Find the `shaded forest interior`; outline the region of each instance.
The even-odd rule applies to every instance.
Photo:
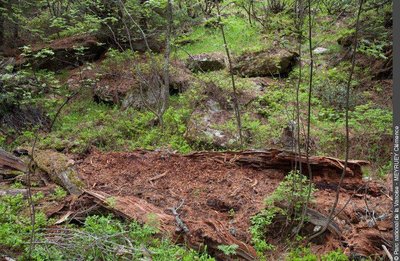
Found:
[[[0,259],[11,260],[356,260],[390,260],[392,225],[391,156],[392,132],[392,2],[385,0],[142,0],[91,0],[0,1],[0,213]]]

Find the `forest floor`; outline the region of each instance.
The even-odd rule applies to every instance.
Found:
[[[351,260],[386,260],[385,247],[390,248],[392,236],[391,160],[392,85],[390,28],[383,27],[383,15],[365,14],[364,23],[377,16],[373,21],[385,37],[378,43],[366,30],[357,59],[351,90],[349,118],[349,157],[361,161],[351,161],[339,191],[337,211],[327,231],[307,244],[306,237],[321,228],[334,204],[344,162],[336,158],[345,158],[345,89],[350,69],[351,46],[343,43],[351,38],[354,16],[350,13],[337,16],[318,15],[315,32],[313,89],[310,116],[306,110],[308,103],[309,58],[303,55],[301,65],[296,64],[285,73],[267,76],[259,72],[257,76],[235,75],[241,112],[244,144],[239,145],[232,95],[231,76],[223,58],[223,68],[196,71],[189,68],[194,56],[210,56],[211,61],[218,62],[225,52],[219,28],[199,23],[186,33],[176,37],[171,59],[169,108],[165,111],[163,128],[145,103],[137,67],[146,72],[151,63],[147,55],[126,50],[121,52],[111,46],[102,46],[103,39],[87,33],[56,39],[50,44],[40,43],[32,47],[37,68],[30,68],[30,60],[18,51],[10,56],[13,69],[0,74],[11,95],[4,96],[18,105],[15,110],[6,105],[4,115],[0,115],[0,147],[10,152],[23,147],[30,151],[33,142],[44,157],[57,154],[67,158],[68,168],[71,161],[83,183],[82,194],[76,195],[48,176],[61,173],[49,173],[42,169],[32,176],[32,190],[37,213],[38,238],[45,237],[47,228],[70,232],[70,226],[77,225],[79,235],[92,229],[89,222],[93,216],[106,218],[107,225],[96,224],[105,238],[131,231],[108,230],[108,223],[119,222],[118,218],[156,227],[161,235],[150,234],[150,238],[173,239],[166,251],[175,253],[163,258],[162,241],[146,245],[150,240],[137,239],[135,247],[153,249],[151,260],[234,260],[258,260],[260,255],[269,260],[320,260],[324,254],[340,250]],[[295,128],[300,130],[299,146],[312,155],[312,183],[315,188],[299,238],[292,236],[294,227],[286,225],[291,216],[284,217],[277,214],[270,225],[265,227],[263,242],[272,247],[258,255],[252,234],[253,218],[274,207],[265,203],[280,187],[294,168],[295,162],[284,150],[293,146]],[[272,17],[268,28],[248,24],[245,16],[231,12],[224,21],[229,47],[236,64],[246,55],[257,57],[261,51],[268,60],[272,50],[284,53],[298,49],[287,12]],[[0,195],[0,261],[4,252],[9,258],[25,255],[30,231],[29,206],[25,197]],[[0,165],[0,193],[27,193],[27,171],[11,174]],[[319,256],[314,259],[291,259],[287,256],[301,245]],[[180,251],[197,250],[196,254],[210,253],[211,259],[184,258]],[[163,52],[153,54],[158,70],[162,67]],[[68,250],[84,253],[87,249],[78,242]],[[110,255],[97,260],[114,260],[115,252],[127,250],[111,248]],[[293,125],[297,102],[300,107],[298,127]],[[60,241],[50,241],[57,244],[65,261],[75,255],[64,255]],[[310,138],[306,141],[306,120],[311,119]],[[44,251],[38,243],[38,254],[56,252],[50,246]],[[33,260],[53,260],[55,256],[50,255]],[[235,254],[227,254],[229,247],[236,245]],[[139,252],[140,256],[129,260],[145,259],[146,255]],[[104,245],[100,245],[98,253],[104,254]],[[284,206],[299,203],[287,200]],[[365,161],[369,161],[369,167],[361,168]],[[309,52],[304,43],[301,52]],[[121,222],[121,226],[131,226],[129,222]],[[31,85],[39,79],[41,86]],[[50,123],[54,118],[54,126],[49,130]],[[308,168],[303,160],[303,171]],[[80,53],[75,46],[83,47]],[[50,49],[54,53],[46,57]],[[249,151],[234,151],[243,148]],[[115,215],[107,219],[110,212]],[[87,241],[90,248],[94,243]]]
[[[90,190],[106,193],[110,197],[116,197],[120,201],[136,199],[144,200],[143,208],[148,208],[148,213],[157,212],[172,215],[170,209],[181,205],[178,211],[181,219],[188,227],[192,238],[187,240],[191,243],[216,244],[223,245],[230,233],[237,241],[232,242],[251,248],[250,219],[265,207],[264,200],[271,195],[285,176],[285,171],[276,167],[262,167],[249,164],[237,164],[237,160],[243,154],[217,153],[197,153],[186,155],[152,151],[116,152],[105,153],[94,150],[78,164],[79,174]],[[376,182],[362,180],[361,175],[347,176],[340,191],[338,207],[340,211],[334,219],[339,228],[339,234],[328,232],[313,241],[312,252],[322,254],[340,248],[348,255],[369,256],[384,256],[382,245],[391,241],[392,225],[388,211],[391,207],[391,200],[384,184]],[[338,172],[315,171],[314,183],[316,187],[315,198],[310,207],[327,217],[333,204],[340,176]],[[279,249],[284,249],[288,242],[280,242],[282,230],[280,226],[274,226],[267,234],[267,239]],[[272,257],[279,259],[280,251],[274,251]],[[175,227],[174,223],[167,226]]]

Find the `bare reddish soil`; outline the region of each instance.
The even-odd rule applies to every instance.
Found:
[[[94,151],[78,165],[80,175],[90,189],[111,195],[127,202],[143,202],[155,211],[161,211],[160,217],[171,218],[167,226],[175,226],[173,216],[169,208],[177,207],[184,200],[183,204],[179,211],[181,220],[189,227],[191,237],[203,238],[205,245],[208,238],[217,242],[222,234],[226,234],[243,243],[245,247],[251,246],[251,238],[249,232],[250,218],[264,208],[263,200],[274,191],[288,170],[284,168],[274,169],[262,164],[239,164],[235,154],[213,153],[186,156],[164,152],[135,151],[130,153],[120,152],[103,153],[98,151]],[[345,178],[344,187],[340,193],[338,210],[345,207],[334,220],[339,225],[341,232],[340,239],[328,232],[321,238],[316,239],[311,249],[320,254],[341,247],[347,254],[353,256],[384,256],[382,245],[386,245],[390,249],[391,233],[391,199],[384,186],[377,183],[364,183],[359,174],[355,173],[352,177]],[[316,199],[311,207],[327,216],[335,198],[335,193],[340,174],[331,171],[327,172],[315,169],[315,184],[319,190],[315,194]],[[272,233],[266,237],[273,241],[278,236]]]

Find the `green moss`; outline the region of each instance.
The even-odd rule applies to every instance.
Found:
[[[261,37],[258,26],[250,26],[247,21],[243,18],[235,16],[230,16],[223,20],[225,32],[228,44],[231,52],[238,54],[248,51],[260,50],[269,46],[269,42]],[[220,52],[225,53],[222,36],[219,28],[217,27],[208,28],[201,26],[195,28],[187,37],[188,40],[193,39],[193,42],[178,48],[177,53],[178,57],[184,58],[188,58],[188,54],[193,55],[204,53]]]

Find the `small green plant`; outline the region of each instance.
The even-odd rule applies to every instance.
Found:
[[[211,261],[215,260],[204,253],[200,253],[174,245],[168,240],[155,237],[157,230],[146,224],[142,226],[138,222],[133,222],[129,224],[122,222],[110,215],[108,216],[93,216],[87,217],[82,228],[67,228],[57,234],[57,243],[53,242],[51,238],[45,238],[40,246],[35,249],[33,256],[38,260],[113,260],[117,259],[138,260],[145,258],[151,253],[152,260],[183,260],[188,261],[192,260]]]
[[[321,256],[321,261],[348,261],[349,259],[343,252],[342,250],[338,249],[337,249]]]
[[[238,245],[234,244],[230,245],[219,245],[217,248],[222,251],[225,255],[229,256],[231,255],[235,255],[236,253],[236,251],[238,247]]]
[[[311,247],[298,247],[290,251],[285,260],[286,261],[319,261],[317,260],[326,261],[347,261],[350,259],[339,249],[335,250],[327,253],[319,257],[313,253],[312,252],[310,248]]]
[[[273,245],[267,243],[265,237],[268,231],[268,228],[272,223],[277,214],[284,215],[292,215],[288,217],[294,221],[299,220],[301,211],[307,200],[310,187],[307,177],[296,171],[291,171],[279,185],[271,196],[268,197],[265,201],[266,208],[256,215],[251,218],[251,223],[250,232],[252,236],[252,242],[257,252],[261,255],[266,251],[274,249]],[[313,199],[312,195],[315,191],[315,187],[311,186],[311,201]]]
[[[115,197],[108,197],[106,200],[107,205],[109,205],[111,207],[115,207],[116,205],[116,201]]]
[[[229,217],[232,219],[235,217],[235,213],[236,214],[234,209],[232,207],[228,212]]]
[[[21,189],[25,187],[21,182],[17,181],[18,182],[14,182],[10,187],[16,189]]]
[[[55,190],[54,189],[54,193],[53,195],[55,200],[61,200],[67,196],[67,192],[62,188],[58,186],[57,186]]]
[[[317,255],[313,254],[310,248],[308,247],[300,247],[293,249],[288,255],[285,261],[318,261],[318,259]]]
[[[274,249],[274,246],[268,243],[265,238],[267,231],[268,226],[271,224],[278,210],[277,208],[268,208],[256,215],[251,218],[251,223],[250,232],[252,236],[252,242],[257,252],[262,257],[265,251],[269,251]]]

